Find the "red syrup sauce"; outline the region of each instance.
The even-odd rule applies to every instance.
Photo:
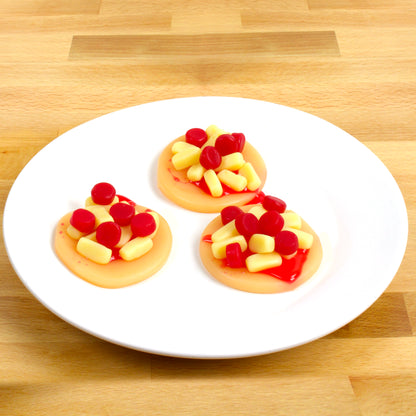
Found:
[[[280,266],[263,270],[262,269],[261,273],[267,274],[280,280],[284,281],[288,283],[293,283],[299,277],[301,273],[309,251],[304,249],[299,249],[296,254],[293,258],[289,259],[282,258],[282,263]],[[211,235],[206,235],[202,237],[202,242],[212,243]],[[248,250],[246,250],[243,254],[245,258],[254,253],[253,253]],[[226,261],[227,260],[223,260],[223,267],[228,267]]]

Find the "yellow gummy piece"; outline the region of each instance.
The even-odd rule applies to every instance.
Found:
[[[225,169],[220,171],[217,175],[220,181],[231,188],[232,189],[237,192],[240,192],[245,189],[247,184],[247,180],[244,176],[236,174],[228,169]]]
[[[246,162],[245,161],[242,153],[238,152],[236,152],[223,156],[221,162],[221,163],[218,169],[219,171],[225,169],[232,171],[236,171],[243,167]]]
[[[176,170],[181,170],[189,167],[194,164],[199,162],[199,158],[201,151],[201,149],[194,145],[190,145],[190,147],[177,153],[173,155],[171,160],[173,165]]]
[[[110,262],[112,254],[112,250],[99,243],[88,238],[82,237],[78,242],[76,248],[77,252],[92,261],[99,264],[107,264]]]
[[[223,189],[220,181],[217,176],[217,175],[214,170],[210,169],[204,173],[204,178],[212,196],[215,197],[220,197],[223,193]]]
[[[211,237],[212,242],[217,242],[228,239],[235,236],[239,234],[235,226],[235,220],[233,220],[224,225],[212,234]]]
[[[206,170],[200,163],[199,163],[192,165],[187,171],[187,178],[191,181],[200,181],[202,178]]]
[[[214,138],[214,140],[219,136],[223,134],[226,134],[226,132],[215,125],[211,125],[206,129],[206,133],[207,133],[209,139],[212,138]]]
[[[172,146],[171,150],[173,154],[188,150],[192,150],[195,146],[185,141],[176,141]]]
[[[84,233],[83,233],[74,227],[70,224],[67,229],[66,232],[71,238],[75,240],[79,240],[83,235],[84,237]]]
[[[142,256],[152,249],[153,245],[153,240],[148,237],[137,237],[127,243],[120,249],[119,253],[122,259],[128,261],[134,260]]]
[[[299,229],[301,228],[302,222],[301,218],[297,213],[293,212],[285,212],[281,214],[284,220],[284,227],[288,227],[292,228]]]
[[[254,215],[259,219],[263,214],[267,212],[267,210],[261,205],[256,205],[252,207],[248,212],[253,214]]]
[[[254,191],[260,187],[261,183],[261,181],[255,170],[250,162],[248,162],[243,165],[239,171],[239,174],[244,176],[247,180],[247,187],[250,191]]]
[[[278,253],[274,252],[272,253],[260,254],[258,253],[251,255],[246,258],[246,266],[249,272],[258,272],[269,268],[281,266],[282,262],[282,257]]]
[[[274,238],[268,235],[262,234],[254,234],[250,237],[249,244],[249,249],[254,253],[271,253],[273,252],[275,247],[275,243]]]

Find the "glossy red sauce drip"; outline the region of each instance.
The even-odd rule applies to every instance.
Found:
[[[211,234],[207,234],[209,235],[206,235],[202,237],[202,241],[209,243],[213,243],[212,242]]]
[[[136,206],[137,204],[135,202],[128,198],[122,195],[117,195],[119,194],[115,195],[119,198],[119,202],[126,202],[133,206]]]
[[[290,259],[282,259],[282,263],[281,266],[264,270],[263,272],[286,282],[291,283],[295,281],[299,277],[301,273],[308,254],[308,250],[299,250],[296,256]]]
[[[263,202],[265,195],[263,191],[256,191],[256,194],[254,198],[245,204],[245,205],[260,204]]]
[[[308,254],[309,250],[299,249],[297,253],[293,258],[289,259],[282,258],[282,262],[281,266],[267,269],[260,272],[274,277],[279,279],[288,283],[293,283],[299,277],[301,273]],[[210,234],[202,236],[202,242],[212,243],[212,239]],[[245,258],[254,253],[253,253],[248,250],[246,250],[243,254]],[[227,268],[226,260],[223,261],[223,266]]]

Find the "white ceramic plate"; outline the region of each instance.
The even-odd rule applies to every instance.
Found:
[[[283,106],[250,99],[218,97],[196,97],[155,102],[121,110],[90,121],[63,134],[40,151],[21,172],[10,191],[4,213],[4,236],[8,255],[17,274],[33,295],[51,311],[74,326],[105,340],[134,349],[163,355],[198,358],[226,358],[258,355],[290,348],[309,342],[334,331],[354,319],[370,306],[386,289],[397,271],[404,254],[408,230],[406,208],[398,186],[389,172],[377,157],[356,139],[333,125],[314,116]],[[226,130],[243,132],[264,158],[269,172],[264,192],[282,198],[318,232],[324,244],[323,266],[314,278],[291,293],[266,295],[241,292],[222,285],[205,272],[198,257],[198,245],[201,231],[215,215],[193,213],[176,206],[162,195],[156,185],[156,167],[158,155],[168,143],[192,127],[206,128],[213,123]],[[174,238],[171,255],[163,269],[144,282],[124,289],[103,289],[84,282],[65,268],[54,254],[52,242],[55,225],[63,214],[81,206],[94,184],[101,181],[111,182],[119,193],[160,212],[169,222]]]

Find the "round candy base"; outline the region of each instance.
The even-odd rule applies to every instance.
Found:
[[[215,279],[228,286],[238,290],[253,293],[262,293],[266,294],[287,292],[295,289],[311,278],[316,272],[321,264],[323,253],[321,243],[318,236],[306,222],[302,220],[302,230],[314,235],[314,242],[309,252],[300,275],[294,282],[289,283],[262,272],[251,273],[245,268],[233,268],[225,266],[224,261],[219,259],[214,258],[211,249],[211,243],[205,241],[204,236],[211,235],[223,225],[220,215],[210,222],[203,232],[201,238],[199,250],[202,263],[206,269]],[[248,211],[253,205],[242,207],[243,211]]]
[[[55,233],[55,251],[60,260],[76,275],[86,281],[97,286],[108,288],[119,288],[129,286],[142,281],[153,275],[163,267],[169,256],[172,244],[172,236],[170,228],[165,219],[159,213],[160,223],[159,228],[153,240],[153,246],[151,250],[143,256],[135,260],[127,261],[121,259],[113,260],[109,264],[101,265],[87,259],[76,251],[77,241],[68,236],[66,232],[69,222],[72,213],[67,213],[58,223]],[[136,206],[139,211],[144,212],[147,208]]]

